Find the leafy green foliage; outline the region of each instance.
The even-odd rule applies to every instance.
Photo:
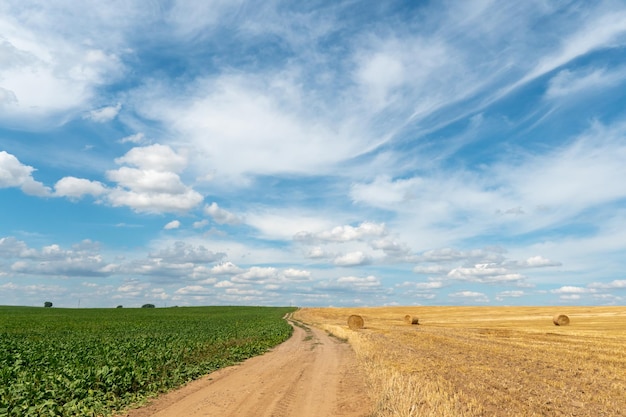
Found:
[[[107,415],[153,394],[165,391],[218,369],[262,353],[287,339],[293,330],[282,318],[291,308],[251,307],[201,307],[158,309],[50,309],[19,307],[0,307],[0,416],[96,416]]]

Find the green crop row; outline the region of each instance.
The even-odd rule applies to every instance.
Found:
[[[110,414],[157,393],[163,392],[218,369],[262,353],[291,336],[292,328],[281,318],[293,308],[255,307],[204,307],[145,309],[62,309],[15,307],[0,307],[0,416],[101,416]]]

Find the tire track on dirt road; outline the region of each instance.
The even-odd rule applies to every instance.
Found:
[[[328,335],[322,330],[293,323],[294,333],[290,339],[262,356],[254,357],[240,364],[217,371],[180,389],[158,398],[147,406],[129,411],[119,416],[130,417],[176,417],[180,416],[263,417],[361,417],[369,415],[372,404],[368,398],[364,374],[357,368],[355,356],[349,344]]]

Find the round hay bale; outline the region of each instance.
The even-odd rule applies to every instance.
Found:
[[[419,322],[418,318],[410,315],[405,315],[404,320],[406,323],[411,325],[415,325],[419,324]]]
[[[566,315],[558,314],[553,317],[553,321],[554,325],[558,326],[562,326],[569,325],[570,321],[569,317]]]
[[[348,319],[348,325],[350,329],[355,330],[362,329],[364,326],[364,321],[362,317],[358,315],[350,315]]]

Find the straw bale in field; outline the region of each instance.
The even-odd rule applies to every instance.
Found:
[[[566,315],[558,314],[553,317],[553,321],[554,325],[561,326],[569,325],[570,321],[569,317]]]
[[[404,320],[406,323],[411,325],[415,325],[419,324],[419,322],[418,318],[410,315],[405,315]]]
[[[348,324],[349,328],[353,330],[362,329],[364,326],[364,321],[362,317],[358,315],[350,315],[348,319]]]

